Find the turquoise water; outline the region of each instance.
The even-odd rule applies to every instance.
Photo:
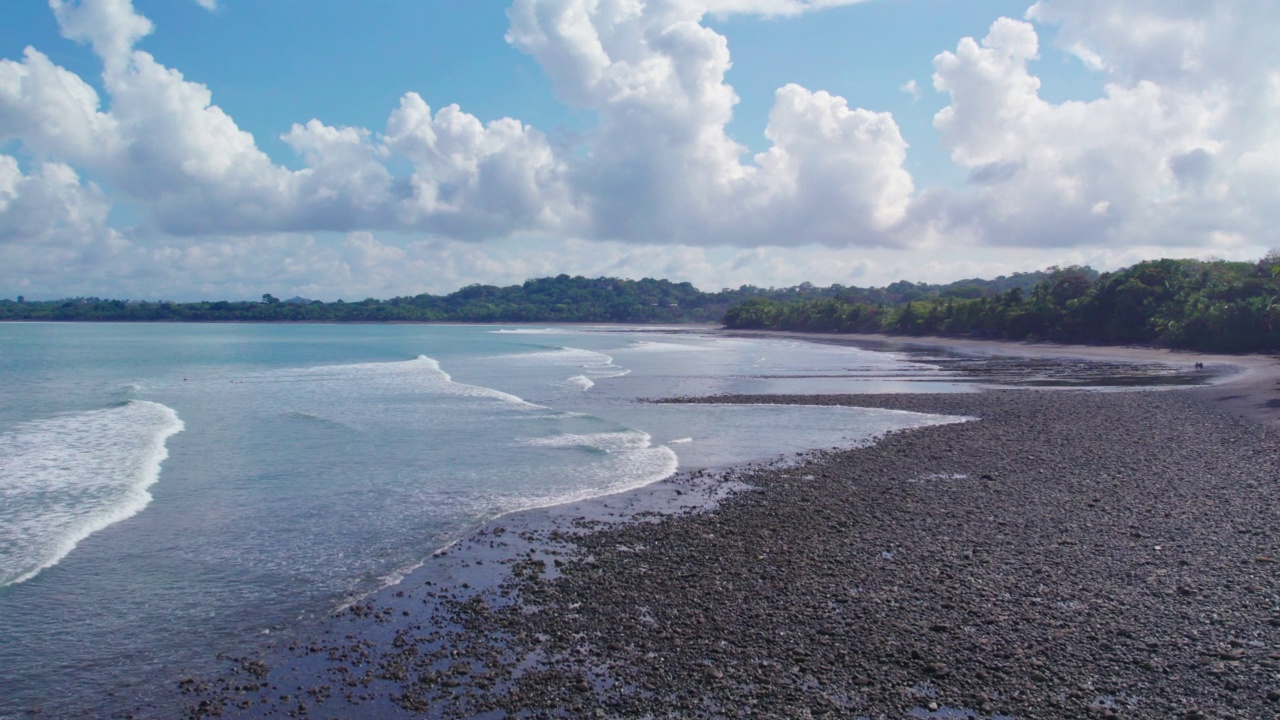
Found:
[[[433,326],[0,324],[0,682],[0,718],[43,708],[48,715],[108,715],[187,675],[208,670],[219,652],[243,653],[261,638],[289,632],[351,600],[393,582],[435,550],[503,513],[634,489],[688,468],[725,466],[809,449],[862,442],[888,430],[945,421],[941,417],[845,408],[644,404],[637,399],[722,393],[905,391],[953,388],[940,374],[891,354],[783,340],[729,338],[705,332],[631,328],[524,328]]]

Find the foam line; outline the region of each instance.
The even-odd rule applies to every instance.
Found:
[[[566,379],[567,383],[578,387],[585,391],[590,390],[598,380],[621,377],[631,374],[631,370],[614,364],[614,358],[604,353],[585,349],[561,346],[552,348],[523,353],[494,356],[486,359],[506,364],[552,366],[558,366],[584,371]]]
[[[58,564],[89,536],[141,512],[153,500],[148,488],[159,480],[162,462],[168,457],[166,440],[185,428],[173,409],[154,402],[132,401],[119,406],[24,423],[0,436],[0,586],[21,583]]]
[[[306,368],[269,371],[246,376],[242,383],[340,383],[344,385],[357,384],[365,397],[375,398],[381,395],[397,397],[416,388],[428,392],[458,397],[481,398],[497,400],[527,409],[547,409],[514,395],[490,388],[456,382],[440,365],[438,361],[425,355],[419,355],[416,359],[404,361],[321,366]]]
[[[622,349],[631,352],[703,352],[712,351],[716,349],[711,347],[673,343],[646,341],[637,341]]]
[[[519,497],[510,497],[511,503],[502,513],[565,504],[627,491],[668,478],[676,472],[679,462],[676,453],[664,445],[654,445],[649,434],[639,430],[624,430],[615,432],[555,435],[548,437],[527,439],[521,442],[526,446],[589,452],[597,458],[591,464],[567,466],[563,472],[578,476],[577,489],[561,489],[540,495],[535,492]]]
[[[442,377],[445,382],[451,386],[451,390],[457,394],[474,397],[484,397],[491,398],[533,409],[549,409],[542,406],[530,403],[517,396],[490,388],[455,382],[449,374],[442,369],[438,361],[425,355],[420,355],[415,362],[424,364]]]

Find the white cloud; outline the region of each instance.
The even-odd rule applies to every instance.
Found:
[[[119,151],[120,143],[118,123],[115,118],[100,111],[100,101],[96,91],[76,75],[55,65],[44,55],[32,48],[27,48],[21,63],[0,59],[0,142],[21,140],[30,153],[43,157],[53,157],[79,164],[94,164]]]
[[[414,172],[408,187],[410,194],[400,202],[400,218],[409,226],[422,227],[452,237],[478,240],[522,230],[566,230],[579,223],[578,212],[573,206],[566,162],[555,155],[544,135],[509,117],[485,125],[453,104],[434,114],[418,93],[408,93],[390,117],[386,132],[386,148],[411,161]]]
[[[917,83],[914,78],[899,86],[899,90],[909,96],[914,100],[919,100],[921,96],[921,91]]]
[[[23,245],[46,248],[81,246],[106,233],[105,224],[109,208],[96,187],[84,184],[72,168],[62,163],[43,163],[30,174],[24,174],[16,158],[0,154],[0,245]]]
[[[767,229],[775,234],[775,244],[822,242],[832,245],[883,245],[891,232],[905,217],[914,187],[910,174],[903,168],[907,147],[891,115],[850,108],[843,98],[790,85],[779,89],[766,134],[775,146],[756,158],[760,171],[756,176],[758,199],[748,196],[747,202],[759,202],[763,211],[751,221],[767,220]],[[791,238],[781,233],[795,233]]]
[[[134,263],[116,263],[117,258],[130,244],[106,225],[110,207],[96,185],[84,182],[72,168],[62,163],[43,162],[24,174],[16,158],[0,154],[0,287],[25,290],[29,288],[62,295],[61,288],[77,284],[81,294],[102,294],[105,288],[118,287],[113,276],[132,272]]]
[[[781,16],[793,16],[808,12],[835,7],[858,4],[870,0],[702,0],[698,3],[693,3],[710,13],[719,15],[740,14],[750,14],[768,17]]]
[[[944,279],[1077,261],[1108,267],[1154,255],[1211,253],[1242,258],[1272,244],[1280,218],[1280,48],[1269,32],[1280,24],[1280,5],[1269,1],[1041,0],[1026,19],[1056,29],[1053,41],[1108,81],[1102,97],[1088,102],[1049,103],[1033,70],[1041,49],[1036,24],[1001,18],[981,42],[968,38],[935,59],[934,87],[951,101],[934,119],[939,140],[971,180],[961,188],[918,188],[906,168],[908,147],[894,118],[817,89],[788,85],[777,90],[766,133],[768,148],[753,156],[727,130],[739,98],[725,79],[731,64],[728,41],[703,22],[710,15],[790,16],[853,2],[836,0],[513,0],[508,41],[538,61],[561,100],[599,119],[573,148],[552,144],[541,131],[511,117],[484,122],[455,105],[432,108],[418,93],[405,94],[381,131],[299,121],[281,137],[303,162],[297,171],[278,164],[216,103],[212,92],[137,47],[155,28],[125,0],[50,0],[64,36],[91,45],[103,63],[102,92],[31,47],[20,60],[0,60],[0,147],[16,156],[0,155],[0,287],[43,287],[101,295],[105,286],[141,296],[151,287],[171,296],[254,297],[268,291],[331,298],[450,290],[469,282],[509,282],[561,272],[685,278],[700,286]],[[111,204],[123,204],[139,216],[139,228],[113,229],[107,219]],[[912,80],[900,89],[916,98],[921,88]]]
[[[786,245],[812,241],[836,245],[898,244],[902,238],[891,233],[912,193],[912,181],[902,166],[906,146],[891,115],[850,109],[845,99],[791,85],[779,89],[767,133],[774,146],[748,164],[741,161],[746,149],[725,132],[738,99],[724,77],[731,64],[726,38],[700,23],[710,5],[693,1],[642,4],[623,0],[517,0],[511,11],[510,43],[537,59],[565,102],[597,112],[601,122],[590,139],[589,157],[575,169],[576,186],[592,211],[594,237],[642,242],[662,241],[693,244]],[[765,12],[819,8],[822,3],[723,3],[714,9]]]
[[[195,2],[203,8],[209,11],[216,11],[218,8],[218,0],[195,0]]]
[[[379,225],[379,219],[385,216],[393,202],[389,194],[393,183],[391,175],[381,160],[382,149],[371,142],[371,135],[367,130],[349,127],[335,128],[313,119],[304,125],[296,124],[281,138],[305,160],[307,168],[283,176],[281,185],[284,189],[283,212],[279,217],[278,227],[285,229],[342,229],[361,224]]]
[[[1037,34],[1030,24],[1001,18],[981,43],[965,38],[954,53],[944,52],[935,59],[935,88],[950,95],[952,103],[935,116],[935,124],[955,163],[970,170],[971,189],[962,193],[935,193],[933,199],[956,231],[988,244],[1056,246],[1159,243],[1166,245],[1205,245],[1216,232],[1259,233],[1265,224],[1247,211],[1236,174],[1230,169],[1232,103],[1222,95],[1217,84],[1142,78],[1108,83],[1103,97],[1090,102],[1049,103],[1039,96],[1040,82],[1027,68],[1039,51]],[[1043,2],[1032,9],[1034,18],[1049,17]]]
[[[1,95],[16,121],[8,134],[57,158],[81,163],[147,211],[147,221],[164,232],[183,235],[372,229],[418,230],[458,239],[487,240],[520,232],[556,232],[640,242],[759,245],[816,241],[833,245],[898,243],[889,231],[903,216],[913,185],[902,166],[906,149],[892,116],[849,108],[842,98],[793,86],[780,89],[768,132],[774,146],[752,162],[742,163],[744,148],[725,133],[738,97],[724,79],[730,63],[726,39],[701,23],[706,12],[789,15],[847,2],[734,2],[595,0],[518,0],[512,11],[511,42],[536,57],[566,100],[599,113],[599,126],[587,136],[584,154],[557,154],[542,133],[509,117],[485,124],[453,105],[434,112],[413,92],[392,112],[383,137],[359,128],[334,128],[316,120],[298,124],[282,137],[307,163],[299,172],[277,166],[213,99],[211,91],[132,46],[153,29],[126,0],[55,0],[56,14],[66,36],[91,43],[104,61],[104,87],[112,100],[109,113],[100,112],[93,88],[37,53],[0,69],[28,79],[19,89]],[[409,179],[394,179],[385,165],[390,157],[405,157],[414,167]],[[66,106],[66,132],[41,120],[55,106]]]
[[[273,163],[256,145],[253,137],[239,128],[233,119],[211,102],[211,92],[203,85],[186,81],[180,73],[159,64],[147,52],[133,51],[127,65],[115,70],[109,65],[103,81],[112,98],[111,114],[121,127],[124,149],[97,169],[131,197],[147,205],[160,227],[172,232],[193,234],[231,230],[254,231],[279,227],[287,222],[298,177]]]
[[[64,36],[70,39],[89,43],[106,64],[109,72],[121,69],[133,47],[139,40],[153,32],[154,26],[151,21],[135,12],[131,0],[48,0]]]
[[[1270,0],[1230,0],[1222,2],[1196,2],[1192,0],[1126,0],[1123,4],[1106,0],[1040,0],[1027,11],[1028,19],[1058,26],[1056,42],[1091,65],[1105,67],[1118,81],[1129,82],[1143,80],[1200,91],[1210,82],[1227,80],[1229,89],[1246,89],[1275,69],[1280,53],[1275,40],[1275,29],[1280,20],[1280,6]]]
[[[333,128],[316,119],[296,125],[282,137],[307,165],[296,172],[275,164],[214,100],[211,91],[133,46],[154,29],[126,0],[52,0],[65,36],[92,44],[104,63],[103,85],[111,105],[105,113],[93,88],[33,50],[19,63],[0,65],[2,136],[20,140],[28,150],[82,166],[144,211],[144,223],[166,233],[192,236],[290,231],[415,230],[463,240],[489,240],[522,232],[552,232],[635,242],[759,245],[816,242],[837,245],[900,244],[893,227],[902,220],[914,186],[903,167],[906,147],[891,115],[849,108],[844,99],[794,86],[780,88],[767,133],[774,146],[749,162],[742,162],[745,149],[725,132],[738,97],[724,79],[731,62],[726,39],[701,23],[708,11],[790,15],[846,2],[734,1],[518,0],[511,11],[510,42],[537,58],[565,100],[598,113],[599,123],[579,149],[555,151],[542,133],[509,117],[485,124],[453,105],[433,113],[421,96],[409,92],[391,114],[384,136],[359,128]],[[394,156],[412,163],[411,178],[394,179],[386,164]]]
[[[413,184],[394,183],[385,165],[389,148],[382,138],[359,128],[331,128],[316,120],[297,125],[283,137],[309,165],[299,172],[277,166],[213,100],[211,91],[132,46],[154,29],[150,21],[137,14],[129,0],[51,0],[64,35],[91,44],[104,63],[103,85],[111,101],[109,113],[100,111],[97,93],[84,81],[30,48],[21,63],[0,60],[0,141],[19,140],[29,153],[82,165],[146,211],[148,222],[168,233],[188,235],[403,227],[475,237],[501,236],[512,231],[559,226],[559,212],[572,215],[565,187],[555,185],[563,171],[540,134],[514,120],[497,121],[482,129],[478,120],[451,106],[434,118],[446,157],[417,154]],[[411,93],[391,121],[402,125],[408,111],[421,99]],[[449,201],[435,205],[420,191],[433,189],[436,198],[447,195]]]
[[[1198,167],[1194,185],[1202,197],[1217,193],[1221,204],[1205,209],[1224,217],[1234,216],[1245,231],[1257,235],[1257,227],[1273,227],[1280,216],[1275,210],[1280,153],[1280,43],[1275,42],[1275,28],[1280,26],[1280,4],[1266,0],[1237,0],[1209,3],[1139,0],[1117,4],[1095,0],[1041,0],[1028,11],[1029,18],[1058,25],[1057,42],[1083,58],[1094,57],[1114,83],[1130,86],[1140,82],[1153,82],[1168,92],[1171,103],[1213,105],[1218,112],[1209,131],[1218,143],[1216,151]]]

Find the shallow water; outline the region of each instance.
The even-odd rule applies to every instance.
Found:
[[[394,580],[438,548],[502,513],[628,490],[669,476],[679,468],[721,467],[809,449],[865,442],[888,430],[944,421],[941,417],[848,408],[789,406],[652,405],[638,399],[725,393],[961,391],[950,374],[894,354],[776,339],[728,338],[694,331],[630,328],[515,328],[432,326],[6,324],[0,354],[0,640],[0,718],[42,707],[50,715],[105,715],[146,698],[157,685],[210,669],[218,652],[242,652],[260,637],[276,637]]]

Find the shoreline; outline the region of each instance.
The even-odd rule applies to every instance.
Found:
[[[722,330],[722,334],[734,336],[781,337],[814,342],[901,349],[937,349],[973,355],[1031,358],[1071,358],[1085,360],[1137,363],[1154,362],[1187,366],[1196,362],[1236,366],[1247,372],[1262,372],[1270,368],[1280,375],[1280,358],[1265,354],[1228,354],[1169,349],[1149,346],[1088,345],[957,338],[938,336],[902,336],[881,334],[827,333],[808,333],[785,331],[756,330],[750,331]]]
[[[517,609],[530,601],[511,589],[510,582],[521,579],[555,580],[564,564],[577,556],[575,540],[600,531],[710,513],[733,494],[747,488],[733,477],[749,468],[766,467],[786,460],[773,460],[715,471],[685,470],[657,482],[610,495],[506,513],[438,549],[394,583],[342,604],[327,618],[243,657],[224,657],[225,671],[216,678],[185,677],[177,682],[177,698],[163,692],[133,710],[138,718],[168,718],[175,702],[183,707],[182,717],[264,717],[282,714],[307,718],[308,704],[338,695],[346,705],[324,704],[322,716],[361,718],[409,717],[387,687],[379,693],[356,692],[397,674],[395,670],[370,673],[382,651],[401,646],[397,639],[407,632],[423,633],[421,644],[440,656],[496,660],[493,647],[478,647],[469,621],[498,609]],[[442,675],[436,679],[446,688],[461,687]],[[448,718],[454,715],[427,713],[428,717]],[[474,682],[478,676],[469,674],[463,680]],[[351,671],[366,668],[360,676]]]
[[[1280,428],[1280,357],[1266,354],[1221,354],[1138,346],[1104,346],[951,338],[936,336],[900,336],[873,334],[831,333],[805,333],[785,331],[741,331],[723,330],[724,335],[792,338],[812,342],[822,342],[892,350],[935,350],[968,355],[1047,359],[1071,359],[1125,363],[1159,363],[1189,367],[1200,361],[1210,368],[1217,366],[1238,369],[1233,373],[1224,373],[1205,386],[1185,389],[1219,406],[1236,416]]]
[[[0,324],[26,324],[153,325],[159,324],[174,325],[180,324],[193,325],[385,325],[389,326],[402,325],[489,327],[517,326],[522,327],[590,327],[665,330],[678,331],[688,329],[719,330],[723,327],[719,322],[701,321],[666,323],[582,322],[552,321],[503,321],[481,322],[409,320],[187,320],[162,319],[149,320],[23,319],[0,319]]]
[[[1017,389],[950,395],[798,396],[692,398],[679,401],[843,404],[980,417],[979,421],[893,433],[870,447],[808,453],[795,464],[763,464],[670,479],[619,495],[503,517],[333,622],[325,640],[294,655],[295,670],[239,661],[223,686],[191,693],[190,716],[214,715],[248,717],[314,711],[322,717],[450,717],[525,709],[581,716],[631,716],[652,706],[673,715],[920,712],[951,708],[985,717],[1137,716],[1244,716],[1273,706],[1269,647],[1280,648],[1280,615],[1249,600],[1278,592],[1273,578],[1258,576],[1280,552],[1265,520],[1280,504],[1274,488],[1276,437],[1267,427],[1240,422],[1220,397],[1266,389],[1274,364],[1260,359],[1250,370],[1203,389],[1111,394]],[[1217,475],[1220,467],[1259,497],[1232,498],[1225,480],[1189,472]],[[1194,642],[1178,635],[1177,623],[1206,626]],[[1239,467],[1240,439],[1260,448]],[[1065,469],[1070,490],[1042,484]],[[1235,532],[1237,519],[1255,522],[1248,534]],[[1058,572],[1046,591],[1043,566]],[[1161,618],[1165,605],[1183,614]],[[1161,461],[1172,447],[1177,462]]]

